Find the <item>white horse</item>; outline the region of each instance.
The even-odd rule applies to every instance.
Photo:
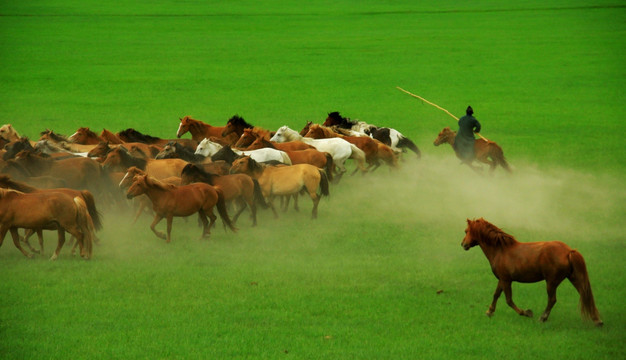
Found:
[[[302,136],[296,131],[286,126],[281,126],[269,141],[282,142],[294,141],[298,140],[310,145],[320,151],[330,153],[335,164],[339,170],[340,175],[346,172],[345,161],[349,158],[354,159],[358,168],[363,172],[367,171],[365,164],[365,153],[356,146],[341,138],[336,138],[314,139]]]
[[[249,156],[254,160],[258,162],[267,162],[274,161],[282,163],[286,165],[292,165],[291,160],[286,152],[270,148],[265,148],[254,150],[240,150],[231,148],[236,154],[241,155]],[[217,143],[213,142],[207,138],[204,138],[198,145],[196,149],[195,154],[209,157],[216,154],[223,146]]]

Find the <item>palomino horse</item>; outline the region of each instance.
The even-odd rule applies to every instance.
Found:
[[[383,127],[379,127],[360,121],[353,121],[340,115],[339,112],[331,112],[323,124],[325,126],[337,126],[344,129],[349,129],[369,136],[391,147],[396,152],[400,152],[407,151],[404,149],[409,149],[414,152],[419,159],[421,157],[421,153],[418,147],[408,138],[395,129]]]
[[[199,142],[206,138],[215,137],[213,138],[223,139],[226,144],[232,145],[236,143],[238,139],[237,135],[233,133],[229,134],[225,138],[221,136],[226,127],[212,126],[201,121],[193,119],[189,116],[181,117],[177,133],[177,139],[187,132],[190,132],[193,140]]]
[[[490,171],[493,172],[498,165],[510,173],[511,170],[503,154],[502,148],[494,142],[481,139],[476,139],[474,144],[474,158],[468,162],[463,161],[474,170],[478,170],[479,168],[473,166],[472,162],[475,160],[488,164],[490,167]],[[451,145],[459,159],[462,159],[454,145],[456,136],[456,132],[447,127],[445,127],[438,135],[434,142],[435,147],[442,144],[447,143]]]
[[[223,190],[225,201],[229,201],[233,200],[237,202],[239,209],[232,219],[234,223],[245,209],[247,204],[251,211],[252,226],[257,226],[256,205],[257,201],[265,208],[269,207],[264,200],[258,181],[245,174],[241,174],[219,175],[206,172],[199,166],[192,164],[188,164],[183,170],[181,174],[182,184],[189,184],[195,182],[203,182],[214,186],[218,186]]]
[[[345,167],[345,162],[349,157],[356,161],[357,168],[363,172],[367,172],[365,165],[365,153],[355,145],[350,143],[345,140],[339,138],[315,139],[304,137],[294,130],[286,126],[281,126],[270,140],[276,142],[285,142],[298,140],[314,147],[320,151],[329,153],[333,158],[334,163],[339,170],[337,181],[347,171]]]
[[[108,142],[112,144],[120,144],[124,142],[116,135],[105,129],[103,129],[102,134],[98,135],[92,131],[87,127],[80,127],[75,133],[68,137],[69,141],[77,144],[88,145],[96,145],[102,142]]]
[[[222,150],[230,149],[238,156],[250,156],[258,162],[270,162],[272,161],[289,165],[291,165],[291,161],[288,155],[283,151],[272,148],[265,148],[254,150],[243,150],[233,149],[228,146],[223,146],[208,139],[203,139],[198,145],[195,154],[207,157],[212,157]],[[222,160],[226,159],[220,158]]]
[[[38,231],[45,229],[56,229],[58,233],[58,245],[51,259],[56,260],[65,241],[65,231],[76,237],[80,250],[81,256],[86,259],[91,258],[94,224],[88,212],[87,206],[81,196],[72,196],[62,192],[44,192],[24,193],[14,190],[0,189],[0,247],[8,230],[11,232],[14,244],[25,256],[32,257],[20,246],[18,228],[32,229]]]
[[[279,217],[274,207],[272,200],[274,196],[289,195],[296,194],[305,189],[307,191],[313,202],[312,218],[317,218],[317,209],[321,196],[329,196],[329,186],[327,177],[324,171],[314,166],[307,164],[299,164],[288,166],[271,166],[258,163],[248,156],[246,156],[235,161],[231,169],[232,173],[244,173],[249,175],[258,181],[265,198],[269,199],[269,204],[275,216]],[[316,193],[319,187],[321,191],[320,194]]]
[[[132,185],[134,177],[138,175],[146,175],[146,172],[132,165],[126,172],[123,176],[119,183],[119,188],[124,189],[128,189]],[[139,217],[145,209],[151,209],[151,201],[145,194],[134,197],[133,199],[135,202],[137,209],[135,216],[131,224],[135,224]],[[159,180],[162,182],[168,184],[179,186],[181,185],[181,178],[177,176],[172,176]]]
[[[202,237],[209,237],[211,228],[217,219],[213,212],[213,208],[217,206],[218,212],[222,220],[233,232],[237,231],[228,215],[225,204],[223,191],[219,188],[203,183],[196,183],[178,186],[163,183],[147,175],[137,175],[126,193],[129,199],[142,194],[146,194],[152,202],[156,215],[150,227],[157,237],[164,239],[169,243],[171,239],[171,233],[173,217],[187,217],[197,212],[203,225]],[[164,217],[167,221],[167,231],[166,235],[154,228]],[[208,215],[210,222],[206,220]]]
[[[5,175],[0,175],[0,188],[3,188],[15,190],[25,193],[44,192],[60,192],[65,193],[73,197],[81,197],[85,203],[89,214],[91,218],[96,232],[102,228],[101,216],[96,207],[95,200],[92,194],[86,190],[78,190],[66,188],[42,189],[34,187],[22,182],[16,181]],[[40,250],[35,250],[28,241],[29,237],[32,235],[32,229],[28,229],[28,230],[24,237],[24,241],[31,251],[33,252],[44,253],[42,232],[38,230],[38,234]],[[75,243],[72,253],[73,253],[75,248],[78,243]],[[94,240],[98,240],[94,236]]]
[[[332,181],[332,173],[334,169],[334,164],[332,156],[328,153],[319,151],[314,148],[299,150],[290,151],[292,150],[284,150],[291,159],[292,164],[309,164],[325,170],[329,180]],[[248,146],[247,150],[251,150],[265,148],[274,148],[277,143],[273,143],[263,138],[258,138],[253,143]]]
[[[485,315],[492,316],[495,311],[497,300],[504,290],[507,304],[520,315],[529,317],[533,316],[532,310],[520,310],[512,300],[511,282],[515,281],[525,283],[530,283],[545,280],[547,285],[548,302],[545,310],[539,320],[543,322],[547,320],[551,310],[556,302],[556,288],[567,277],[580,294],[581,313],[583,317],[592,319],[598,327],[603,325],[594,300],[584,259],[578,251],[559,241],[520,243],[512,236],[482,218],[475,220],[467,220],[468,225],[465,231],[465,236],[461,244],[465,251],[478,244],[489,261],[494,274],[499,280],[492,302]]]
[[[173,176],[179,176],[187,162],[181,159],[174,158],[172,159],[152,159],[138,158],[131,155],[128,150],[121,146],[119,146],[108,153],[102,164],[105,168],[111,171],[127,171],[132,165],[145,171],[149,175],[158,179],[162,179]]]
[[[397,158],[394,152],[390,147],[375,139],[373,139],[367,136],[348,136],[337,133],[327,127],[316,124],[307,124],[308,130],[304,136],[316,139],[339,137],[359,147],[366,154],[366,160],[375,171],[380,165],[381,160],[388,164],[391,168],[397,168]]]

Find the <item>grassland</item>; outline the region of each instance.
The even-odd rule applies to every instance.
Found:
[[[364,177],[346,177],[320,205],[320,219],[309,221],[310,203],[302,197],[300,213],[289,211],[276,220],[264,211],[255,229],[243,215],[236,235],[215,228],[211,240],[201,241],[194,219],[175,221],[172,244],[165,244],[149,231],[149,216],[130,226],[131,211],[103,209],[106,225],[92,261],[73,259],[66,248],[57,262],[24,259],[8,238],[0,249],[0,354],[4,358],[476,358],[623,358],[626,329],[623,300],[626,290],[623,277],[625,200],[622,104],[624,99],[626,10],[618,1],[524,1],[508,4],[493,1],[465,2],[447,1],[421,5],[410,2],[344,1],[285,4],[281,2],[151,2],[31,1],[0,4],[0,114],[5,122],[34,139],[45,127],[67,135],[80,126],[117,131],[130,127],[161,137],[174,137],[179,117],[187,115],[218,125],[237,112],[253,124],[272,129],[285,124],[298,129],[307,121],[321,122],[329,111],[398,129],[417,143],[424,155],[418,162],[408,156],[398,172],[382,170]],[[466,218],[482,216],[525,241],[560,239],[579,249],[586,259],[596,300],[606,325],[599,330],[579,320],[576,291],[566,282],[558,289],[559,300],[547,324],[518,317],[502,300],[493,319],[483,316],[497,283],[478,248],[465,253],[460,246]],[[483,178],[460,166],[449,148],[431,146],[439,129],[455,123],[442,112],[396,91],[395,85],[413,91],[459,115],[471,103],[483,125],[483,135],[501,144],[516,173]],[[544,284],[513,285],[515,302],[538,313],[546,303]],[[46,234],[47,253],[55,245],[53,234]]]

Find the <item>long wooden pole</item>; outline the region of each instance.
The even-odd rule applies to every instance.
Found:
[[[425,99],[420,96],[414,94],[400,87],[396,86],[397,89],[409,95],[419,99],[427,103],[428,104],[433,106],[445,112],[456,120],[458,121],[460,119],[454,115],[447,110]],[[476,133],[479,137],[486,141],[489,141],[479,133]]]

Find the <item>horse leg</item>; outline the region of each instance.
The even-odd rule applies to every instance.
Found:
[[[539,321],[543,322],[547,321],[550,314],[552,308],[555,304],[557,300],[556,299],[556,290],[558,286],[564,279],[558,279],[556,280],[546,280],[548,299],[547,306],[543,313],[539,319]]]
[[[513,302],[512,295],[511,282],[509,281],[501,281],[501,285],[505,294],[506,300],[508,305],[521,316],[531,317],[534,315],[533,314],[532,310],[528,309],[529,310],[523,310],[517,307],[517,305]]]
[[[499,282],[493,296],[493,300],[486,313],[487,316],[489,317],[493,316],[493,312],[494,313],[496,308],[496,304],[503,290]]]
[[[312,219],[316,219],[317,217],[317,210],[320,199],[320,197],[318,197],[316,193],[310,193],[311,199],[313,200]]]
[[[198,212],[200,222],[202,223],[203,230],[202,232],[201,239],[205,237],[209,238],[210,234],[210,230],[208,227],[209,222],[207,218],[206,214],[202,208]]]
[[[297,212],[299,212],[298,199],[299,193],[296,193],[292,195],[294,200],[294,210]]]
[[[31,229],[26,229],[24,235],[21,239],[20,241],[24,243],[29,248],[31,252],[36,253],[42,253],[43,251],[43,241],[40,242],[40,250],[33,248],[29,242],[29,238],[35,232]],[[37,230],[40,231],[42,230]]]
[[[57,231],[58,233],[58,242],[57,247],[50,259],[52,261],[56,260],[58,258],[60,251],[63,246],[65,242],[65,230],[60,227],[59,227]]]
[[[156,226],[163,218],[161,215],[157,214],[155,214],[155,216],[152,223],[151,222],[150,228],[157,237],[162,239],[166,239],[166,235],[161,232],[157,230],[156,231]]]
[[[14,244],[26,257],[31,258],[32,258],[32,254],[30,254],[23,249],[20,244],[20,237],[16,227],[11,227],[10,230],[13,240]],[[3,229],[5,228],[3,225],[2,238],[3,240],[6,233],[6,230]]]
[[[275,208],[273,203],[274,197],[272,196],[271,195],[268,199],[268,204],[270,207],[273,213],[275,218],[277,219],[279,217],[277,212]]]
[[[172,216],[171,214],[166,217],[167,229],[166,227],[167,235],[166,242],[169,243],[170,243],[171,239],[171,234],[173,219],[173,214]]]
[[[232,221],[234,223],[236,222],[238,218],[245,209],[246,208],[246,204],[245,200],[241,197],[239,197],[236,202],[239,208],[239,209],[235,215],[233,216]]]

